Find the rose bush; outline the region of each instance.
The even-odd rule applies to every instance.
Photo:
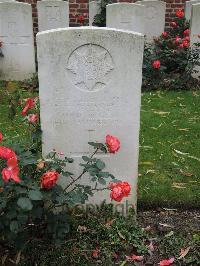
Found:
[[[148,90],[164,88],[165,89],[189,89],[194,88],[199,86],[199,81],[193,78],[192,74],[195,72],[195,67],[200,64],[199,44],[194,44],[193,48],[190,48],[190,38],[189,23],[185,19],[183,10],[178,10],[176,13],[176,19],[171,24],[172,28],[167,32],[163,32],[160,37],[154,40],[154,45],[150,45],[146,44],[144,55],[143,72],[143,89]]]
[[[112,200],[119,202],[130,194],[131,188],[127,182],[122,182],[116,180],[114,176],[105,170],[105,163],[94,156],[99,150],[105,153],[115,153],[119,151],[120,147],[120,142],[117,137],[113,136],[107,135],[105,139],[105,144],[90,142],[89,144],[94,148],[94,152],[90,157],[82,156],[83,161],[80,165],[82,169],[77,177],[68,170],[68,166],[73,163],[73,159],[66,156],[62,153],[54,150],[48,154],[45,158],[41,157],[41,142],[39,141],[40,135],[36,138],[36,131],[40,130],[40,123],[38,111],[38,98],[27,98],[21,112],[23,120],[28,126],[31,140],[29,145],[14,145],[13,148],[5,146],[0,146],[0,232],[0,244],[4,243],[12,245],[19,249],[26,243],[35,239],[42,240],[48,239],[60,244],[65,238],[70,229],[70,217],[71,209],[78,204],[84,204],[87,199],[97,191],[104,190],[111,190],[110,196]],[[86,185],[80,185],[79,180],[86,175],[90,178],[90,182]],[[66,179],[66,187],[60,186],[59,178]],[[3,142],[3,135],[0,131],[0,142]]]

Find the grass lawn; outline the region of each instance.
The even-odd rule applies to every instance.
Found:
[[[138,203],[144,207],[158,206],[167,207],[178,207],[176,206],[196,207],[200,205],[200,188],[199,190],[200,181],[200,92],[145,92],[142,97],[141,120],[140,147],[139,170],[139,188]],[[5,99],[0,101],[0,131],[2,131],[5,137],[5,142],[10,144],[15,141],[27,138],[28,134],[28,130],[21,121],[20,106],[16,117],[12,120],[8,120],[7,104]],[[25,93],[26,98],[28,93]]]
[[[140,151],[139,168],[139,203],[145,206],[150,205],[171,207],[179,205],[180,206],[186,205],[192,207],[200,206],[200,116],[200,92],[190,92],[192,91],[176,92],[156,92],[144,93],[142,98],[141,117]]]

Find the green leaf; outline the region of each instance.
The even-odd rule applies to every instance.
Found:
[[[74,174],[72,173],[67,171],[63,171],[62,174],[62,175],[66,177],[71,176]]]
[[[102,178],[98,178],[98,182],[103,185],[106,185],[106,181]]]
[[[29,198],[34,201],[41,200],[43,199],[43,197],[42,193],[38,190],[30,190],[28,194]]]
[[[105,163],[99,159],[98,159],[96,163],[96,166],[101,170],[105,168]]]
[[[82,158],[85,162],[89,162],[90,160],[90,158],[86,156],[82,156]]]
[[[32,203],[29,198],[23,197],[22,197],[18,199],[17,204],[19,207],[25,211],[29,211],[32,210],[33,206]]]
[[[13,221],[11,221],[10,226],[10,231],[16,234],[17,232],[18,234],[19,229],[19,225],[17,221],[15,220]]]

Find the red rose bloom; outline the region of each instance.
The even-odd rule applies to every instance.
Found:
[[[60,174],[55,171],[49,171],[45,173],[44,173],[42,177],[41,178],[41,188],[47,189],[51,189],[56,183],[59,175]]]
[[[34,107],[36,102],[36,98],[28,98],[25,103],[25,105],[23,109],[21,114],[23,115],[21,116],[26,116],[28,110],[33,108]]]
[[[158,265],[163,266],[168,266],[172,264],[173,264],[173,263],[175,259],[173,258],[169,258],[171,259],[167,259],[160,261]]]
[[[190,34],[190,30],[189,29],[185,29],[187,30],[184,30],[183,35],[187,35],[186,36]]]
[[[5,159],[7,160],[11,158],[16,157],[16,156],[15,152],[11,150],[12,149],[2,146],[0,146],[0,158]]]
[[[28,117],[28,121],[31,123],[33,123],[37,122],[38,118],[38,115],[36,114],[30,114]]]
[[[13,168],[15,169],[4,168],[2,171],[2,180],[3,178],[4,182],[9,182],[7,181],[12,180],[18,183],[21,181],[18,175],[19,175],[19,168],[17,167]]]
[[[85,17],[82,15],[81,14],[78,18],[79,23],[83,25],[85,21]]]
[[[185,41],[190,42],[190,37],[188,36],[187,35],[184,39]]]
[[[152,63],[152,67],[155,69],[159,69],[161,65],[160,60],[156,60]]]
[[[181,41],[182,39],[178,36],[177,35],[174,41],[174,44],[178,45]]]
[[[114,153],[118,151],[120,148],[120,142],[118,138],[114,136],[107,135],[106,138],[106,144],[108,148],[108,150],[110,153]]]
[[[180,18],[183,18],[184,16],[184,11],[182,10],[177,10],[176,12],[176,16]]]
[[[183,43],[181,43],[178,47],[182,49],[183,47],[184,49]]]
[[[163,32],[162,35],[163,38],[165,38],[169,35],[168,34],[167,32]]]
[[[171,26],[174,28],[177,27],[177,23],[175,22],[171,22]]]
[[[128,182],[120,182],[116,183],[110,183],[108,187],[109,188],[112,190],[110,194],[111,199],[116,201],[119,202],[125,197],[126,197],[130,194],[131,188]]]
[[[184,41],[182,43],[183,47],[188,48],[190,44],[191,43],[186,40],[182,40]]]
[[[7,160],[7,165],[9,169],[13,169],[17,167],[18,165],[17,157],[15,156]]]

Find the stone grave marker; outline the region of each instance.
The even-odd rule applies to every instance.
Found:
[[[117,3],[113,4],[110,4],[106,6],[106,26],[112,28],[127,30],[138,32],[144,34],[145,32],[144,24],[145,18],[144,20],[145,14],[145,7],[141,5],[132,3]]]
[[[0,79],[5,80],[22,80],[26,79],[31,78],[35,70],[35,59],[34,44],[33,35],[32,12],[31,5],[26,3],[21,3],[13,1],[7,2],[0,2],[0,39],[3,43],[2,51],[5,57],[0,58]]]
[[[162,1],[152,0],[146,0],[142,1],[137,1],[136,4],[140,4],[145,6],[146,7],[145,14],[145,34],[147,42],[153,42],[153,38],[155,37],[159,37],[162,33],[164,31],[165,25],[165,19],[166,3]]]
[[[99,14],[101,10],[100,5],[100,1],[90,1],[89,4],[89,25],[92,26],[94,21],[94,17],[98,14]]]
[[[69,4],[67,1],[55,0],[43,0],[37,2],[38,18],[38,23],[39,31],[41,31],[59,28],[69,27]]]
[[[121,148],[115,155],[98,153],[96,156],[103,159],[107,165],[106,169],[122,181],[127,181],[131,184],[132,190],[131,195],[125,200],[126,204],[136,204],[138,165],[139,136],[142,69],[144,39],[142,34],[108,28],[88,27],[60,29],[37,33],[39,87],[41,114],[41,122],[43,134],[43,153],[46,154],[52,150],[61,151],[67,156],[74,158],[76,163],[70,166],[69,170],[77,175],[81,172],[80,162],[83,155],[89,156],[94,150],[88,145],[88,141],[99,142],[104,142],[107,134],[117,136],[121,142]],[[100,191],[88,202],[98,204],[105,200],[110,203],[109,191]],[[83,184],[92,185],[90,178],[86,176],[82,179]],[[66,187],[67,182],[64,176],[61,183]]]
[[[200,3],[200,0],[189,0],[191,1],[186,1],[185,4],[185,18],[188,20],[190,20],[191,16],[191,9],[193,4],[195,4]]]
[[[192,11],[190,27],[190,42],[191,46],[196,43],[200,43],[200,3],[198,4],[193,4],[192,7]],[[197,78],[200,76],[200,66],[197,66],[196,69],[197,73],[194,73],[193,76]],[[199,50],[199,54],[200,52],[200,48],[198,48]]]

